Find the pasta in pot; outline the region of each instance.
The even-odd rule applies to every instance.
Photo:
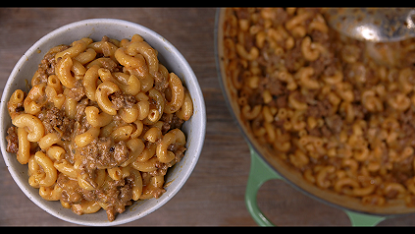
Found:
[[[50,201],[60,201],[63,207],[70,209],[78,215],[94,213],[102,208],[106,211],[109,221],[115,220],[116,214],[124,212],[125,207],[140,199],[158,198],[165,192],[164,183],[167,170],[181,160],[185,152],[186,136],[180,129],[183,123],[193,116],[193,104],[189,93],[178,76],[169,72],[157,59],[158,52],[136,33],[131,40],[125,39],[120,41],[104,36],[101,41],[94,42],[91,38],[83,38],[68,45],[61,45],[51,48],[45,55],[31,81],[32,88],[26,93],[19,89],[14,92],[8,102],[8,109],[13,125],[7,131],[7,152],[16,153],[16,159],[22,164],[28,164],[29,177],[28,181],[31,186],[39,189],[40,197]]]
[[[413,183],[415,176],[415,159],[414,155],[415,139],[415,89],[415,62],[414,39],[391,43],[368,43],[345,37],[328,26],[324,16],[324,9],[290,8],[227,8],[224,15],[223,35],[224,54],[222,58],[228,82],[236,92],[235,101],[238,105],[241,120],[261,146],[266,147],[278,157],[301,173],[306,181],[320,188],[360,199],[363,204],[384,205],[393,200],[402,199],[409,206],[415,206],[415,194]],[[386,60],[386,56],[397,48],[401,48],[394,53],[400,53],[401,62]]]

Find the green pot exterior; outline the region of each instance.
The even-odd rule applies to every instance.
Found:
[[[268,220],[265,216],[260,210],[257,204],[257,193],[262,184],[267,181],[273,179],[279,179],[285,181],[285,179],[280,175],[263,160],[255,151],[251,145],[249,145],[251,157],[251,165],[245,196],[245,200],[247,208],[250,213],[252,217],[259,226],[275,226],[272,222]],[[347,210],[343,210],[349,218],[352,226],[374,226],[381,222],[388,217],[367,214],[355,212]]]

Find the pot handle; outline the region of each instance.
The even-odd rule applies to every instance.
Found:
[[[269,221],[259,209],[257,202],[256,196],[259,189],[262,185],[265,182],[272,179],[284,179],[280,175],[270,168],[256,153],[250,145],[251,163],[250,170],[245,196],[245,201],[247,208],[250,213],[252,217],[258,225],[263,226],[274,226],[274,224]]]
[[[352,226],[375,226],[380,222],[386,219],[386,217],[382,216],[371,215],[367,214],[359,213],[347,210],[343,211],[346,213],[349,218],[350,221]]]
[[[285,179],[276,172],[268,165],[262,159],[253,149],[253,147],[249,145],[251,157],[251,165],[247,185],[245,196],[245,202],[248,210],[252,217],[258,225],[263,226],[275,226],[272,222],[268,220],[265,216],[260,210],[257,204],[257,198],[256,200],[257,193],[262,184],[267,181],[273,179],[280,179],[285,181]],[[352,226],[375,226],[380,222],[386,219],[388,217],[359,213],[347,210],[343,210],[348,216]]]

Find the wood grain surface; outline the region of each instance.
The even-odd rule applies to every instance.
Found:
[[[96,18],[114,18],[126,20],[140,24],[153,30],[162,35],[178,49],[188,61],[196,74],[205,99],[207,118],[206,136],[203,151],[193,173],[177,195],[161,208],[141,219],[125,224],[125,226],[257,226],[245,206],[244,198],[250,165],[249,149],[227,107],[218,82],[214,48],[214,29],[216,9],[212,8],[45,8],[0,8],[0,92],[2,92],[13,67],[28,48],[44,35],[57,28],[66,24],[85,19]],[[350,221],[343,211],[317,201],[294,189],[284,182],[275,180],[266,182],[260,189],[257,198],[260,209],[277,225],[286,226],[309,225],[313,226],[350,225]],[[45,212],[26,197],[13,180],[1,156],[0,159],[0,226],[69,226],[76,225],[59,219]],[[386,219],[378,225],[415,225],[415,214]]]

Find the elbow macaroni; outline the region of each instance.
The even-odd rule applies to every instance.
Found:
[[[17,145],[16,158],[21,164],[28,164],[29,184],[35,188],[39,188],[39,194],[43,199],[51,201],[60,201],[63,207],[70,209],[78,215],[96,212],[102,208],[106,210],[110,221],[114,220],[116,213],[122,212],[131,202],[124,198],[113,197],[109,200],[104,197],[124,191],[130,191],[123,195],[133,201],[143,199],[158,198],[164,191],[164,177],[168,168],[174,166],[184,155],[186,138],[183,132],[179,129],[184,122],[190,119],[193,113],[193,103],[190,95],[177,75],[168,71],[157,59],[158,52],[153,48],[139,35],[134,35],[131,40],[125,39],[120,41],[104,36],[101,41],[95,42],[89,38],[83,38],[67,46],[63,45],[50,49],[42,63],[49,63],[55,70],[46,70],[40,65],[32,79],[32,87],[27,94],[21,90],[16,90],[6,105],[14,127],[9,129],[8,143]],[[90,192],[105,194],[105,196],[94,196],[86,200],[82,194]],[[115,181],[123,181],[122,185],[114,186]],[[14,139],[10,131],[15,131]]]

